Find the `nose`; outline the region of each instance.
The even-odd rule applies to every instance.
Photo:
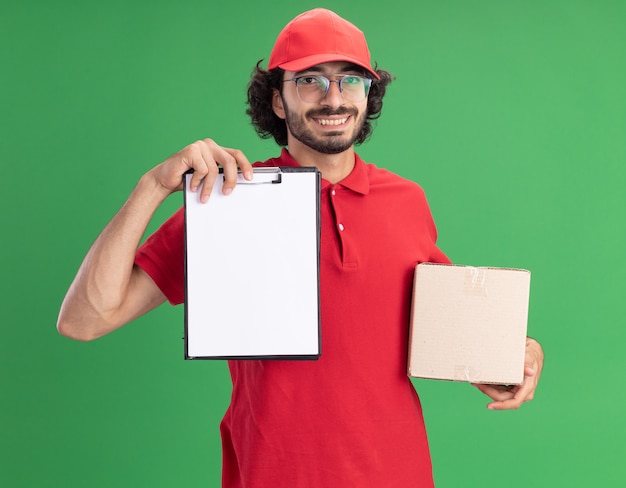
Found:
[[[323,98],[320,104],[335,108],[342,106],[344,102],[344,99],[340,89],[339,80],[328,80],[330,81],[328,90]]]

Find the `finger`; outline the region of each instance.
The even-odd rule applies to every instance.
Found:
[[[537,385],[538,377],[535,371],[531,368],[526,368],[524,381],[519,390],[519,395],[524,403],[534,399],[534,395]]]
[[[252,165],[247,158],[244,153],[240,150],[229,148],[224,148],[224,150],[230,154],[235,160],[245,179],[249,181],[253,179],[253,169]]]
[[[492,397],[495,401],[487,405],[487,408],[493,410],[502,410],[519,409],[524,402],[527,402],[533,399],[534,391],[536,384],[532,376],[526,376],[522,384],[517,386],[511,387],[510,391],[511,395],[507,398],[507,394],[497,398]]]
[[[515,386],[500,385],[482,384],[472,384],[479,390],[493,400],[498,401],[504,401],[512,398],[518,391],[519,387]]]
[[[236,149],[221,147],[211,140],[207,138],[206,143],[210,150],[214,160],[222,166],[224,173],[224,183],[222,191],[225,195],[231,194],[236,185],[237,179],[238,169],[241,169],[243,175],[246,180],[252,180],[253,176],[253,171],[252,166],[242,151]]]
[[[244,178],[248,181],[253,180],[253,170],[252,166],[242,151],[230,148],[219,148],[223,152],[220,161],[224,170],[224,175],[225,179],[223,193],[226,195],[230,194],[235,187],[237,182],[237,174],[240,169]]]
[[[487,405],[488,410],[516,410],[520,408],[523,402],[521,399],[516,396],[514,396],[509,399],[500,401],[493,402]]]
[[[236,185],[238,168],[241,168],[244,178],[250,181],[253,177],[253,171],[252,166],[242,151],[230,148],[224,148],[220,146],[211,139],[206,139],[201,141],[197,141],[186,148],[182,152],[183,163],[194,171],[190,184],[190,189],[195,192],[202,185],[200,199],[203,203],[208,201],[215,182],[219,174],[219,166],[222,166],[224,174],[224,183],[222,191],[225,195],[230,194]]]
[[[236,185],[237,181],[238,168],[236,159],[230,154],[222,148],[221,149],[220,159],[219,160],[223,169],[224,175],[224,183],[222,191],[223,195],[229,195],[234,189]]]
[[[513,395],[509,398],[498,400],[487,405],[487,408],[491,410],[515,410],[520,408],[523,403],[531,400],[532,398],[529,394],[533,389],[532,385],[523,384],[523,385],[518,386],[516,391],[512,391]]]
[[[209,169],[205,160],[206,154],[204,154],[202,141],[198,141],[186,147],[181,153],[181,158],[184,165],[188,168],[193,170],[190,186],[191,191],[197,191],[203,180],[208,173]]]
[[[217,180],[219,173],[218,163],[215,156],[218,147],[212,140],[208,139],[203,141],[198,141],[198,146],[202,159],[205,171],[203,178],[203,184],[200,195],[200,201],[204,203],[208,202],[211,193],[216,180]]]

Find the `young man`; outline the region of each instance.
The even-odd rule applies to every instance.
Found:
[[[316,166],[323,175],[321,202],[321,297],[323,356],[317,361],[229,361],[233,385],[232,401],[221,425],[223,444],[223,484],[227,487],[427,487],[433,484],[429,451],[419,398],[406,374],[407,344],[412,273],[417,262],[450,262],[436,245],[436,230],[423,192],[418,185],[361,160],[353,148],[371,133],[371,120],[379,116],[390,74],[372,67],[365,38],[359,29],[330,11],[316,8],[295,18],[280,32],[266,70],[258,66],[248,90],[251,120],[262,137],[273,137],[283,148],[281,155],[257,166]],[[201,199],[206,202],[220,166],[225,170],[224,194],[234,190],[237,170],[251,180],[253,167],[239,150],[221,147],[209,139],[191,144],[144,175],[122,209],[100,235],[86,257],[63,303],[57,327],[63,335],[86,341],[110,332],[168,300],[175,305],[184,301],[183,211],[178,211],[138,249],[139,243],[153,213],[168,195],[182,188],[182,174],[193,168],[192,188],[197,191],[202,181]],[[530,338],[527,343],[525,379],[521,388],[479,386],[492,400],[490,409],[516,408],[533,397],[543,361],[542,347]]]

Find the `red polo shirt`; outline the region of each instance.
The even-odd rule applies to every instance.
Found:
[[[320,276],[322,331],[322,357],[316,361],[285,361],[241,360],[229,362],[233,385],[232,399],[221,425],[223,448],[223,478],[225,487],[267,488],[428,487],[433,485],[430,457],[420,402],[406,372],[411,288],[414,267],[419,262],[450,262],[436,245],[436,230],[424,193],[418,185],[361,160],[358,156],[352,173],[338,184],[322,183],[321,204],[321,257]],[[182,210],[172,216],[137,252],[136,263],[148,273],[173,304],[184,302],[184,266],[183,215]],[[282,155],[256,166],[299,166],[284,149]],[[280,290],[261,290],[266,294]]]

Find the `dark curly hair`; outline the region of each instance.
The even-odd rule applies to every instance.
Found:
[[[248,108],[245,113],[251,117],[252,125],[261,138],[266,139],[273,137],[279,146],[287,146],[287,129],[285,120],[276,116],[272,108],[273,89],[281,90],[284,70],[278,68],[267,71],[261,67],[262,60],[256,64],[248,87],[247,98]],[[375,68],[376,73],[380,76],[379,80],[374,79],[368,96],[366,120],[355,142],[357,144],[363,143],[373,132],[372,121],[380,117],[387,85],[393,80],[393,76],[387,71]]]

